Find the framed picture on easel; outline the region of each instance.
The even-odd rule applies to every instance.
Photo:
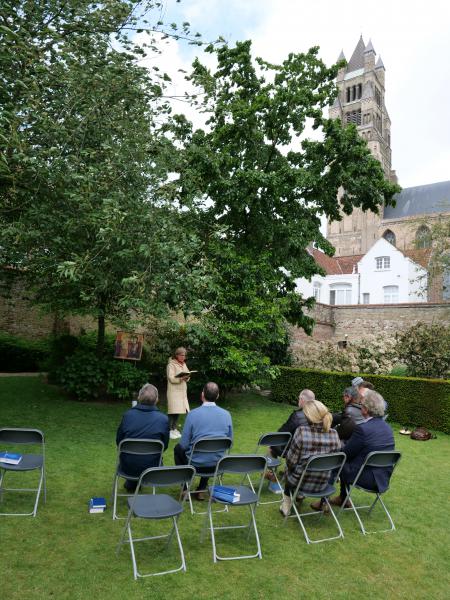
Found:
[[[118,331],[116,335],[114,353],[114,358],[125,360],[130,360],[139,361],[141,360],[144,337],[143,334],[133,333]]]

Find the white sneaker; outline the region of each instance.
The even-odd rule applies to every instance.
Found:
[[[178,433],[178,431],[177,430],[170,430],[170,434],[169,435],[171,440],[176,439],[177,439],[181,436],[177,435]]]
[[[181,438],[182,436],[181,432],[179,430],[175,430],[176,436],[176,438]]]

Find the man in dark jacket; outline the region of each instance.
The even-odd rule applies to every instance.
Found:
[[[158,401],[158,391],[156,387],[147,383],[139,391],[137,404],[123,415],[122,420],[117,431],[116,440],[117,446],[124,439],[130,438],[135,439],[154,439],[162,441],[166,450],[169,442],[169,424],[168,417],[157,409],[156,405]],[[121,468],[123,472],[135,477],[139,477],[143,470],[159,465],[158,455],[150,456],[143,456],[127,454],[121,454]],[[136,482],[132,480],[126,480],[124,486],[129,491],[133,491],[136,487]]]
[[[350,438],[356,425],[363,423],[366,419],[362,416],[361,409],[361,404],[358,403],[359,397],[358,391],[353,387],[347,387],[343,393],[344,408],[342,412],[338,413],[333,413],[333,421],[332,426],[337,432],[341,440],[346,441]]]
[[[347,457],[346,462],[341,473],[341,486],[340,495],[330,500],[332,504],[341,506],[347,494],[346,486],[353,483],[359,470],[368,454],[373,451],[387,451],[396,449],[392,428],[383,420],[384,410],[384,400],[381,395],[374,391],[369,390],[361,400],[361,414],[366,419],[364,423],[356,426],[350,438],[343,449]],[[392,467],[366,467],[358,480],[362,487],[376,491],[383,492],[388,488]]]
[[[288,419],[278,430],[280,432],[289,432],[293,435],[298,427],[301,426],[308,425],[308,422],[304,414],[303,409],[305,402],[316,400],[314,392],[308,389],[305,389],[300,392],[298,399],[298,409],[292,412]],[[278,457],[282,452],[283,448],[271,447],[271,453],[274,458]]]

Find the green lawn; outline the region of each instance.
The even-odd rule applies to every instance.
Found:
[[[46,434],[48,495],[47,505],[40,504],[37,517],[0,517],[0,536],[2,552],[1,597],[8,600],[49,599],[83,599],[162,598],[277,599],[281,597],[323,599],[369,598],[373,599],[418,598],[444,599],[449,597],[448,468],[449,437],[438,433],[438,439],[424,443],[415,442],[396,433],[396,445],[404,454],[385,499],[397,527],[397,532],[362,536],[353,516],[347,513],[341,519],[346,539],[307,546],[296,520],[290,519],[285,526],[276,505],[261,506],[256,513],[264,558],[213,564],[210,539],[200,543],[199,538],[203,517],[190,515],[187,511],[180,518],[180,529],[187,561],[187,572],[137,581],[133,580],[129,548],[124,546],[119,556],[114,553],[124,521],[112,521],[110,506],[104,514],[90,515],[87,511],[87,500],[94,495],[109,497],[116,457],[115,432],[126,405],[78,403],[69,400],[37,378],[0,378],[0,426],[33,427],[42,429]],[[231,396],[223,405],[233,414],[235,433],[234,452],[251,452],[260,433],[278,428],[291,409],[251,394]],[[220,547],[222,552],[244,549],[245,543],[237,535],[223,534]],[[155,566],[155,548],[142,544],[138,556],[150,570]],[[312,523],[309,531],[331,531],[331,519],[327,517],[320,523]],[[172,442],[165,456],[165,464],[173,464]],[[379,515],[374,516],[374,524],[383,525]],[[170,551],[165,559],[177,558]],[[151,523],[144,522],[142,532]]]

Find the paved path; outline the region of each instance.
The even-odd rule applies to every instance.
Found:
[[[0,377],[13,377],[11,376],[18,377],[32,377],[45,376],[48,374],[45,372],[6,372],[8,373],[0,372]]]

